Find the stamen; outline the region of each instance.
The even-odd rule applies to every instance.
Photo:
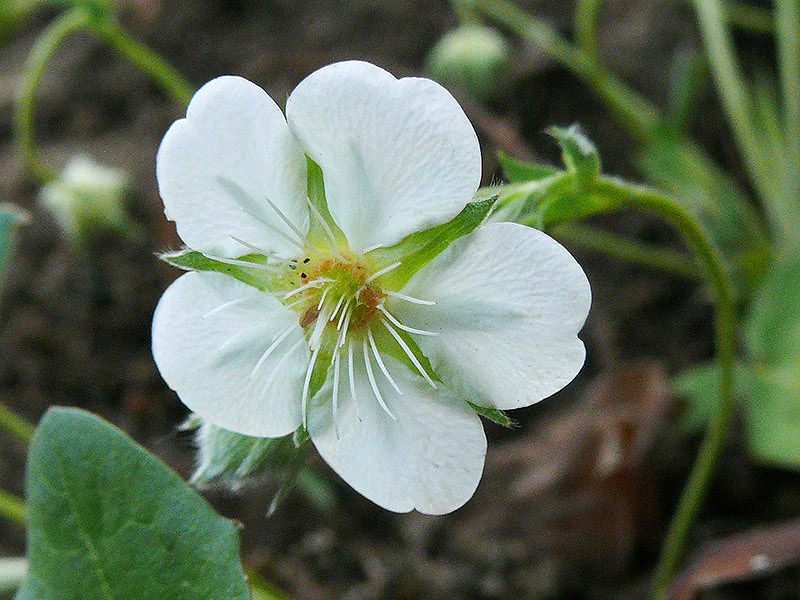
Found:
[[[437,332],[432,332],[424,330],[414,328],[404,325],[392,315],[384,308],[382,304],[379,304],[377,307],[392,323],[400,329],[410,333],[429,336],[437,336],[441,334]]]
[[[353,344],[351,339],[348,344],[348,368],[349,384],[352,400],[354,404],[357,417],[359,421],[361,421],[360,410],[355,389],[355,384],[353,360]]]
[[[264,199],[268,204],[275,212],[278,216],[290,229],[297,237],[300,241],[307,245],[308,245],[308,241],[306,237],[290,220],[265,194]]]
[[[344,295],[340,295],[339,299],[333,310],[331,314],[330,320],[332,322],[340,308],[341,307],[345,297]]]
[[[392,378],[379,353],[370,327],[367,331],[369,342],[377,363],[385,376],[390,383],[397,392],[398,394],[403,395],[403,393],[398,386],[393,378]]]
[[[402,263],[398,261],[374,273],[365,279],[364,283],[367,284],[384,274],[393,270],[400,266]]]
[[[395,421],[397,421],[397,419],[387,407],[376,383],[369,355],[367,340],[367,338],[362,339],[363,354],[367,375],[374,394],[380,406],[389,417]]]
[[[334,371],[333,378],[332,401],[332,412],[335,432],[337,439],[340,439],[340,435],[338,417],[338,402],[339,380],[339,368],[340,356],[338,352],[336,352],[333,361],[333,367]]]
[[[400,346],[416,368],[420,374],[429,384],[434,389],[438,389],[437,386],[422,366],[417,358],[413,353],[397,331],[396,331],[386,319],[381,318],[381,321]]]
[[[347,262],[335,248],[336,239],[331,228],[324,218],[319,210],[307,196],[306,202],[311,212],[317,219],[322,226],[330,242],[329,247],[337,257],[344,262]]]
[[[382,244],[378,243],[380,244],[375,244],[366,248],[362,250],[362,254],[367,253],[380,247],[381,247]]]
[[[279,269],[274,266],[242,260],[216,256],[204,253],[203,256],[209,259],[236,266],[241,266],[258,270],[263,270],[271,272],[279,272]]]
[[[309,337],[309,345],[312,350],[317,350],[320,346],[321,339],[328,321],[328,314],[322,311],[318,316],[311,334]]]
[[[435,301],[423,300],[397,292],[389,290],[384,290],[385,294],[390,296],[416,304],[431,306],[435,305],[437,303]]]
[[[240,207],[242,211],[249,216],[255,219],[260,223],[271,229],[275,233],[300,250],[304,251],[306,247],[304,244],[306,238],[302,237],[300,242],[289,235],[274,224],[256,213],[253,212],[244,207]]]
[[[235,342],[240,338],[248,334],[253,334],[256,327],[268,321],[272,318],[270,315],[259,320],[254,324],[239,331],[219,347],[216,352],[219,353],[223,353]]]
[[[303,387],[301,404],[302,418],[303,427],[307,427],[307,406],[310,382],[313,371],[320,349],[318,346],[312,354],[304,381]]]
[[[282,372],[281,368],[286,360],[306,341],[301,337],[281,358],[277,363],[264,384],[257,388],[261,390],[267,390],[278,373]],[[250,381],[248,393],[248,398],[252,392],[255,380],[254,379]]]
[[[342,329],[341,340],[342,345],[346,338],[346,334],[354,309],[353,305],[351,304],[346,315]]]
[[[213,315],[224,310],[228,308],[239,304],[249,300],[253,300],[256,296],[244,296],[236,299],[225,303],[213,309],[207,313],[201,316],[201,320]]]
[[[285,300],[294,295],[312,287],[322,284],[327,283],[335,281],[328,278],[318,278],[313,280],[312,280],[301,286],[285,294],[282,298]]]
[[[351,304],[353,300],[349,298],[343,309],[337,324],[337,331],[341,328],[342,324],[342,322],[344,319],[346,314],[349,310]]]
[[[295,327],[294,323],[284,329],[262,355],[249,374],[248,379],[252,379],[257,371],[258,371],[267,359],[292,331]]]
[[[317,310],[320,310],[325,300],[327,295],[332,287],[328,286],[330,287],[325,288],[320,298],[319,302],[317,306]]]
[[[275,260],[285,266],[291,264],[292,261],[281,257],[277,255],[273,252],[248,242],[236,236],[229,234],[229,237],[238,243],[251,250],[265,256],[266,258]]]

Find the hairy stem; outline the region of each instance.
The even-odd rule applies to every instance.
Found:
[[[36,41],[26,61],[17,91],[14,116],[14,135],[17,149],[26,168],[40,181],[49,181],[55,177],[55,172],[44,164],[36,147],[34,137],[33,122],[35,95],[46,67],[56,50],[64,39],[72,33],[84,27],[90,20],[90,14],[82,8],[77,7],[60,16],[47,27]]]
[[[34,431],[34,427],[32,424],[2,403],[0,401],[0,427],[12,434],[26,444],[30,441]]]
[[[653,600],[664,598],[685,550],[688,537],[707,493],[708,485],[728,435],[733,409],[732,387],[736,329],[732,285],[718,253],[692,216],[669,198],[651,189],[631,184],[613,178],[603,177],[596,184],[598,191],[619,196],[627,206],[638,207],[658,214],[674,225],[694,252],[716,296],[715,338],[717,359],[722,375],[719,392],[720,400],[716,411],[709,423],[695,463],[689,476],[667,533],[652,581],[651,596]]]

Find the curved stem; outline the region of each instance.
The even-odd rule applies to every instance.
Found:
[[[15,104],[14,131],[17,147],[24,164],[38,180],[46,182],[56,177],[56,172],[44,164],[36,147],[33,129],[34,106],[35,98],[44,70],[58,47],[67,36],[78,30],[87,30],[131,62],[160,86],[168,97],[186,108],[195,90],[163,57],[131,37],[111,15],[94,16],[82,7],[74,7],[52,22],[37,40],[26,62],[21,79]]]
[[[470,2],[475,8],[526,40],[541,48],[593,87],[628,129],[639,139],[645,141],[650,139],[661,123],[661,118],[657,108],[596,62],[584,51],[562,37],[556,30],[546,23],[536,19],[506,0],[461,0]]]
[[[25,64],[16,96],[14,119],[14,134],[16,145],[25,166],[41,181],[47,181],[55,177],[55,173],[44,164],[35,145],[33,123],[35,95],[40,83],[44,70],[58,47],[67,36],[85,26],[90,20],[90,14],[82,8],[76,7],[62,15],[51,23],[36,41]]]
[[[194,87],[168,62],[160,55],[132,37],[128,33],[117,21],[109,17],[87,24],[87,29],[110,46],[153,80],[165,93],[169,98],[185,108],[188,104],[195,91]]]
[[[786,127],[786,135],[790,145],[790,150],[800,154],[800,2],[796,0],[775,0],[775,16],[778,47],[778,54],[783,95],[783,105]]]
[[[601,5],[601,0],[577,0],[575,11],[575,17],[574,22],[576,39],[583,50],[592,60],[597,61],[597,41],[596,36],[597,22]]]
[[[617,235],[589,225],[573,223],[556,226],[550,233],[559,240],[573,243],[631,263],[667,272],[690,279],[701,279],[702,275],[691,260],[682,252],[678,252]]]
[[[29,422],[0,402],[0,426],[15,436],[23,442],[27,444],[30,440],[34,432],[34,426]]]
[[[20,525],[25,526],[26,520],[26,507],[23,501],[16,497],[1,490],[0,491],[0,516],[3,516]]]
[[[621,197],[626,205],[651,211],[665,218],[677,228],[694,251],[716,295],[715,337],[717,358],[722,374],[719,406],[708,426],[694,466],[689,476],[666,536],[655,571],[651,589],[651,599],[662,599],[667,592],[675,571],[684,553],[689,533],[705,498],[708,486],[727,437],[733,409],[732,387],[736,329],[732,287],[720,257],[700,227],[687,211],[667,197],[651,189],[631,184],[612,178],[602,177],[596,184],[598,190]]]

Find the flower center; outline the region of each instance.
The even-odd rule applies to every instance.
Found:
[[[376,282],[380,276],[397,267],[399,263],[380,270],[371,269],[358,257],[343,252],[336,255],[324,253],[316,255],[311,253],[291,262],[286,280],[288,291],[283,298],[284,303],[295,310],[301,327],[305,329],[308,335],[310,349],[314,351],[327,343],[333,351],[341,346],[347,336],[364,332],[381,313],[383,302],[387,295]]]

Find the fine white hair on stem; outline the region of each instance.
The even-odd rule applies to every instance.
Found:
[[[368,379],[376,399],[383,410],[392,420],[397,421],[398,419],[393,414],[385,403],[376,382],[370,359],[367,339],[365,336],[362,341],[363,356]]]
[[[438,389],[436,383],[432,380],[430,376],[422,366],[420,362],[400,335],[392,326],[390,322],[384,318],[380,318],[382,323],[397,342],[420,374],[428,383],[433,389]]]

